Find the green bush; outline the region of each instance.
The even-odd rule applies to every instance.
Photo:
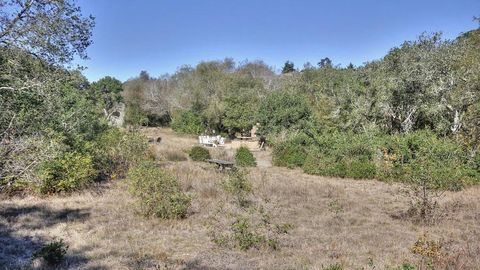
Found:
[[[323,155],[317,151],[311,151],[307,156],[304,163],[303,167],[303,171],[308,174],[327,176],[336,177],[346,177],[347,173],[347,166],[344,161],[338,160],[338,162],[335,158],[327,157]]]
[[[224,189],[229,193],[233,195],[240,206],[245,206],[247,202],[246,198],[252,191],[252,187],[250,182],[248,181],[246,172],[241,170],[233,170],[235,171],[230,171],[226,180],[223,184]]]
[[[349,166],[346,166],[346,174],[345,176],[349,178],[360,179],[371,179],[375,178],[376,174],[376,166],[374,163],[364,159],[360,159],[358,160],[354,160],[347,165]]]
[[[211,158],[211,156],[209,150],[204,147],[200,146],[194,146],[189,152],[189,154],[190,158],[194,161],[205,161]]]
[[[149,120],[148,117],[147,113],[142,110],[138,104],[127,104],[125,111],[125,115],[124,122],[127,125],[139,126],[143,126],[147,125]]]
[[[76,190],[84,186],[91,181],[96,173],[93,167],[92,159],[89,155],[85,155],[74,152],[67,152],[61,156],[50,161],[44,162],[40,167],[38,175],[41,181],[38,188],[41,193],[46,193],[69,192]]]
[[[253,247],[257,247],[264,243],[268,243],[266,237],[263,235],[259,234],[253,230],[252,231],[251,225],[247,219],[242,217],[238,217],[232,225],[233,237],[236,247],[242,250],[247,250]]]
[[[58,264],[62,262],[63,261],[68,249],[68,246],[61,240],[59,241],[52,242],[50,243],[45,245],[39,250],[33,253],[32,257],[35,258],[43,258],[47,263],[49,265],[53,266]]]
[[[308,99],[304,96],[284,91],[275,91],[264,99],[261,102],[258,112],[258,118],[261,125],[260,130],[262,134],[275,134],[280,132],[283,130],[302,130],[313,120],[313,114]]]
[[[235,161],[236,165],[243,167],[249,167],[256,166],[256,162],[255,158],[251,152],[247,147],[243,146],[242,146],[236,150],[235,157]]]
[[[291,168],[304,166],[303,165],[307,156],[307,150],[308,146],[312,143],[310,138],[303,134],[299,134],[285,141],[274,144],[273,151],[273,161],[274,165],[278,166]]]
[[[141,213],[146,216],[154,216],[163,219],[185,218],[190,204],[190,197],[183,193],[176,178],[160,169],[151,161],[143,161],[138,164],[128,172],[129,190],[138,199],[139,208]]]
[[[191,134],[200,134],[205,128],[202,122],[202,118],[194,112],[190,111],[185,111],[178,113],[174,114],[172,120],[171,124],[171,128],[175,131],[180,133]]]

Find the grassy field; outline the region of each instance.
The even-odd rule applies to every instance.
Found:
[[[344,269],[386,269],[408,263],[422,267],[426,265],[425,258],[412,252],[412,247],[419,237],[426,233],[428,238],[441,244],[435,262],[438,269],[479,269],[480,262],[480,187],[473,187],[456,193],[448,192],[439,198],[437,222],[431,225],[416,222],[407,215],[412,201],[403,185],[372,181],[329,178],[307,175],[298,170],[272,167],[268,151],[254,152],[259,166],[247,170],[253,192],[248,196],[251,205],[261,205],[268,214],[272,223],[289,225],[288,233],[278,234],[278,249],[260,248],[243,251],[219,245],[212,241],[212,233],[228,229],[229,213],[237,211],[233,198],[224,191],[222,184],[226,176],[208,164],[189,161],[186,151],[197,142],[194,137],[178,136],[165,129],[144,130],[147,136],[163,137],[161,143],[152,146],[151,153],[158,160],[158,164],[178,177],[184,191],[192,196],[192,206],[187,219],[165,221],[140,216],[136,213],[134,200],[129,194],[124,180],[116,180],[101,184],[71,196],[7,198],[0,201],[0,268],[9,269],[28,264],[33,268],[43,267],[37,260],[30,263],[30,255],[44,243],[63,238],[69,247],[66,260],[59,268],[72,269],[323,269],[334,264],[342,265]],[[232,160],[235,146],[212,150],[212,156]]]

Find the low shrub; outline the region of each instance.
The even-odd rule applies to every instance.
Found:
[[[67,152],[62,155],[52,160],[44,162],[40,167],[38,172],[40,180],[39,191],[42,193],[70,192],[78,189],[84,186],[91,181],[96,173],[93,167],[92,159],[89,155],[81,154],[74,152]]]
[[[277,237],[278,235],[288,233],[289,226],[284,226],[276,225],[271,223],[268,216],[257,211],[251,211],[251,215],[242,215],[238,214],[234,216],[234,220],[229,222],[227,231],[217,230],[212,232],[213,240],[217,245],[238,249],[244,251],[254,248],[258,249],[263,248],[267,248],[275,250],[279,248],[279,243]]]
[[[205,161],[211,158],[211,156],[209,150],[204,147],[200,146],[194,146],[189,152],[189,154],[190,158],[194,161]]]
[[[42,258],[46,261],[48,265],[53,266],[58,264],[62,262],[63,261],[68,249],[68,246],[61,240],[59,241],[52,242],[50,243],[45,245],[39,250],[33,253],[32,257],[35,258]]]
[[[185,218],[191,201],[190,197],[182,191],[176,178],[160,169],[151,161],[142,161],[128,172],[129,188],[130,192],[137,198],[140,211],[144,216],[154,216],[163,219],[168,219]]]
[[[247,202],[247,197],[252,191],[252,187],[251,183],[247,180],[247,172],[239,170],[234,171],[230,171],[227,177],[223,184],[223,188],[229,193],[235,197],[237,202],[241,207],[246,206]]]
[[[236,165],[243,167],[249,167],[256,166],[256,162],[255,158],[251,152],[247,147],[243,146],[242,146],[236,150],[235,157],[235,161]]]

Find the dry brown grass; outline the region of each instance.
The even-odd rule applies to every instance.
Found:
[[[279,237],[280,250],[265,249],[242,251],[216,246],[211,240],[212,218],[227,218],[222,214],[234,210],[232,200],[220,186],[225,176],[207,164],[188,161],[180,162],[163,162],[162,166],[178,177],[185,191],[193,196],[190,216],[185,220],[165,221],[144,218],[136,214],[124,181],[115,182],[67,197],[36,198],[32,197],[7,199],[0,203],[0,265],[15,264],[28,261],[29,254],[44,242],[61,237],[70,247],[67,260],[62,267],[76,269],[319,269],[333,263],[340,263],[347,269],[371,269],[372,262],[378,270],[406,262],[417,263],[421,260],[409,250],[420,235],[427,231],[432,238],[442,243],[444,255],[438,263],[440,269],[478,269],[480,262],[480,187],[475,187],[456,193],[448,193],[440,199],[440,207],[444,215],[441,221],[429,227],[398,217],[409,208],[409,199],[402,191],[402,185],[370,181],[328,178],[306,175],[300,171],[268,166],[268,160],[263,165],[249,170],[254,193],[250,199],[255,203],[261,203],[271,215],[272,222],[289,224],[293,226],[289,233]],[[176,137],[166,131],[160,131],[162,139],[159,151],[179,148],[181,152],[196,143],[195,138]],[[231,150],[214,149],[211,155],[232,156]],[[268,159],[268,151],[255,153],[257,160]]]

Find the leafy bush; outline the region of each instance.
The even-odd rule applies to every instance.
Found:
[[[189,153],[190,158],[194,161],[205,161],[211,158],[211,156],[209,150],[204,147],[200,146],[193,146]]]
[[[33,253],[32,257],[35,258],[43,258],[47,263],[47,264],[52,266],[60,263],[63,261],[68,249],[68,247],[62,240],[53,242],[50,243],[45,245],[39,250]]]
[[[303,165],[307,155],[307,146],[311,143],[308,137],[304,134],[300,134],[289,139],[283,142],[275,143],[273,150],[273,161],[274,165],[279,166],[291,168],[304,166]]]
[[[61,156],[50,161],[45,162],[40,166],[39,175],[41,182],[39,187],[40,193],[46,193],[69,192],[76,190],[90,182],[95,174],[91,157],[89,155],[85,155],[74,152],[66,152]]]
[[[185,218],[187,215],[187,211],[190,205],[190,197],[183,193],[176,178],[160,169],[152,161],[143,161],[128,171],[129,188],[130,192],[138,199],[139,208],[142,214],[146,216],[154,216],[162,219]]]
[[[191,134],[200,134],[204,129],[204,125],[202,124],[202,120],[200,116],[191,111],[184,111],[173,115],[173,118],[171,124],[171,128],[175,131],[180,133]]]
[[[252,189],[251,183],[247,180],[247,172],[239,170],[230,171],[226,180],[223,184],[224,189],[235,197],[237,202],[241,207],[245,206],[247,202],[246,197],[251,193]]]
[[[128,170],[132,166],[136,163],[144,159],[146,155],[148,147],[147,139],[139,133],[135,131],[122,131],[115,128],[111,128],[101,134],[96,138],[92,152],[93,153],[95,169],[99,171],[101,176],[111,177],[114,176],[122,177]]]
[[[276,91],[265,98],[261,103],[258,112],[258,116],[261,127],[262,134],[273,134],[281,132],[283,130],[301,130],[307,126],[312,120],[312,111],[308,101],[305,97],[298,94],[295,94],[284,91]]]
[[[289,226],[283,226],[272,224],[267,214],[256,211],[252,211],[251,216],[243,215],[235,215],[233,222],[229,222],[228,231],[224,232],[216,230],[212,232],[213,236],[213,241],[220,246],[225,246],[239,249],[243,251],[253,248],[259,249],[263,247],[274,249],[278,249],[278,244],[277,235],[287,233]]]
[[[345,176],[349,178],[360,179],[371,179],[375,178],[376,174],[376,166],[373,162],[363,159],[359,159],[361,160],[354,160],[347,165],[346,168],[346,174]]]
[[[342,133],[335,132],[322,134],[315,137],[315,144],[310,143],[310,148],[304,159],[300,154],[298,160],[303,160],[303,170],[307,173],[327,176],[356,178],[361,179],[371,179],[376,178],[382,180],[411,183],[420,168],[425,168],[424,173],[428,175],[430,188],[441,189],[458,190],[467,185],[478,183],[479,179],[475,164],[466,154],[463,148],[452,139],[444,138],[439,138],[434,133],[427,131],[420,131],[402,135],[390,135]],[[284,161],[296,156],[292,153],[301,147],[295,147],[293,143],[289,142],[291,151],[285,151],[285,146],[281,144],[274,151],[274,160]],[[293,167],[294,162],[283,162]]]
[[[138,104],[128,104],[126,107],[125,112],[124,123],[127,125],[140,126],[144,126],[148,124],[149,119],[147,113],[142,110]]]
[[[242,146],[236,150],[235,157],[235,161],[236,165],[243,167],[247,167],[256,166],[256,162],[255,158],[251,152],[247,147],[243,146]]]

